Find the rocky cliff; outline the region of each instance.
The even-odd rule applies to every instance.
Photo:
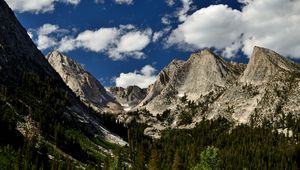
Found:
[[[99,112],[109,112],[118,114],[118,113],[122,112],[122,108],[120,104],[110,95],[97,79],[88,72],[78,63],[69,57],[68,57],[57,51],[54,51],[47,55],[47,58],[52,67],[54,68],[63,80],[77,96],[79,96],[82,101],[89,107],[91,107],[95,110]]]
[[[108,90],[116,99],[123,107],[125,111],[129,111],[136,106],[144,99],[147,94],[147,89],[142,89],[137,86],[128,86],[127,88],[117,87],[112,87],[108,88]]]
[[[146,122],[149,126],[144,132],[150,136],[159,137],[159,132],[167,127],[182,128],[192,128],[198,122],[204,118],[213,119],[221,116],[237,124],[253,122],[258,125],[265,119],[271,120],[276,125],[284,117],[290,114],[300,116],[300,107],[296,104],[300,102],[300,68],[298,64],[290,60],[271,50],[255,46],[248,65],[231,62],[226,62],[220,57],[207,50],[194,54],[186,61],[173,61],[164,69],[160,73],[157,80],[151,88],[149,93],[136,109],[146,109],[150,111],[150,116],[141,118],[141,115],[139,120]]]

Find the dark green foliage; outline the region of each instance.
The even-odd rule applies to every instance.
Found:
[[[184,125],[192,123],[193,116],[191,115],[192,114],[184,111],[182,111],[179,116],[179,123],[177,124],[182,125]]]
[[[57,80],[31,73],[23,73],[18,82],[8,84],[4,83],[0,84],[0,130],[1,134],[0,139],[0,165],[1,169],[73,169],[77,166],[87,165],[87,169],[99,169],[101,165],[112,166],[113,160],[109,154],[102,153],[98,146],[107,149],[112,149],[113,152],[118,147],[107,142],[100,137],[96,137],[84,129],[81,129],[72,119],[68,119],[65,114],[67,107],[71,105],[70,92],[60,86]],[[38,131],[36,135],[40,134],[43,138],[37,137],[26,138],[16,130],[17,122],[25,123],[25,117],[29,118],[38,125]],[[125,134],[127,130],[120,124],[116,122],[114,118],[107,115],[100,116],[104,124],[110,127],[114,127],[116,133]],[[97,115],[91,111],[90,114]]]
[[[195,166],[192,170],[216,170],[220,169],[220,161],[221,161],[219,156],[219,152],[218,148],[216,148],[212,146],[208,146],[205,150],[201,152],[200,159],[200,163]]]
[[[300,145],[299,141],[300,131],[300,120],[293,117],[285,120],[293,132],[293,137],[287,137],[283,134],[280,134],[271,126],[269,121],[265,121],[260,127],[253,127],[246,125],[241,125],[234,127],[233,124],[222,118],[215,120],[204,120],[193,129],[169,129],[164,132],[160,140],[152,140],[144,137],[137,132],[133,132],[136,138],[131,138],[130,147],[134,148],[132,153],[133,157],[137,155],[145,155],[141,165],[145,164],[144,169],[154,162],[158,164],[158,169],[189,169],[203,167],[198,164],[206,164],[210,165],[208,169],[270,169],[299,169],[300,165]],[[157,159],[155,162],[152,155],[157,152]],[[213,163],[217,167],[210,167]],[[137,159],[134,164],[138,164]],[[215,146],[211,149],[209,146]]]
[[[157,114],[157,119],[162,122],[165,121],[169,122],[169,119],[172,119],[170,118],[171,110],[168,109],[164,111],[161,115],[159,114]]]

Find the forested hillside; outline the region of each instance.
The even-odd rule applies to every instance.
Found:
[[[214,120],[205,120],[197,124],[194,129],[169,129],[164,131],[160,140],[153,140],[142,135],[145,127],[141,125],[130,130],[130,136],[129,140],[131,157],[133,161],[133,169],[170,169],[175,170],[190,169],[194,170],[211,169],[299,169],[300,163],[300,120],[290,115],[277,124],[273,124],[272,122],[265,120],[261,126],[254,126],[255,117],[249,125],[240,125],[236,126],[225,119],[221,118]],[[278,133],[278,129],[285,129],[285,133]]]

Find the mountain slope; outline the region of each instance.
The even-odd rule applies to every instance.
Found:
[[[157,80],[151,88],[149,93],[136,109],[139,109],[138,115],[144,114],[144,117],[138,116],[137,121],[146,122],[148,126],[145,130],[145,134],[158,138],[160,131],[168,127],[177,128],[192,128],[204,118],[215,119],[219,117],[223,117],[236,124],[254,122],[259,125],[265,120],[271,120],[274,126],[279,126],[281,120],[290,114],[299,118],[300,106],[296,103],[300,103],[300,68],[298,64],[291,61],[271,50],[260,47],[254,47],[252,57],[247,65],[225,61],[211,52],[206,50],[192,55],[187,61],[173,61],[165,68],[160,73]],[[150,115],[142,109],[150,111]]]
[[[53,162],[59,162],[64,163],[63,159],[69,159],[58,153],[60,150],[71,156],[80,162],[90,161],[94,159],[100,162],[104,162],[103,157],[110,157],[98,148],[108,141],[117,144],[125,145],[125,142],[102,125],[106,123],[97,117],[92,111],[85,106],[65,84],[40,51],[36,47],[28,35],[26,31],[17,20],[12,11],[4,1],[0,0],[0,77],[0,129],[3,134],[0,138],[0,146],[2,151],[5,145],[12,145],[21,152],[10,152],[19,154],[20,158],[17,164],[20,169],[28,169],[35,160],[42,160],[38,157],[43,157],[45,166],[48,161],[48,154],[54,154]],[[106,149],[111,149],[107,143]],[[103,154],[101,158],[96,154]],[[91,149],[94,152],[86,152]],[[44,146],[39,148],[36,146]]]
[[[222,88],[226,87],[234,82],[237,78],[237,72],[234,67],[227,63],[222,59],[208,50],[204,50],[204,51],[194,54],[186,61],[174,61],[163,70],[161,72],[157,80],[152,88],[140,106],[143,106],[151,112],[155,113],[161,113],[167,109],[175,109],[175,107],[181,97],[186,96],[188,100],[196,100],[212,91]]]
[[[299,73],[299,65],[291,61],[290,61],[271,50],[259,47],[254,47],[252,56],[243,74],[238,81],[232,87],[227,89],[210,107],[209,115],[212,117],[215,115],[222,115],[240,123],[249,123],[251,116],[255,115],[258,119],[262,120],[263,118],[274,119],[274,121],[283,115],[287,115],[289,113],[294,113],[300,109],[299,106],[295,105],[295,102],[300,102],[299,97],[298,85],[300,76]]]
[[[248,65],[243,75],[240,79],[241,82],[247,83],[260,84],[266,82],[270,80],[282,72],[299,72],[300,69],[298,65],[292,62],[281,56],[277,53],[271,50],[265,48],[259,47],[255,46],[257,47],[254,47],[253,52]]]
[[[48,61],[61,77],[63,80],[71,89],[86,105],[91,107],[97,111],[101,112],[111,112],[115,113],[122,112],[122,108],[118,102],[116,102],[114,98],[110,95],[108,93],[105,88],[101,84],[101,83],[83,68],[80,64],[68,57],[64,55],[57,51],[54,51],[47,55]]]
[[[125,111],[129,111],[132,108],[136,106],[144,99],[147,94],[147,89],[142,89],[137,86],[128,86],[127,88],[117,87],[112,87],[108,88],[108,90],[116,99],[124,108]]]

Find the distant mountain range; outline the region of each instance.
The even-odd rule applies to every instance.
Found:
[[[248,123],[252,117],[256,116],[258,125],[264,118],[275,120],[280,119],[280,116],[290,113],[296,115],[300,112],[300,108],[298,104],[300,101],[300,68],[299,64],[293,62],[271,50],[260,47],[254,47],[252,55],[248,64],[243,64],[232,62],[228,62],[212,52],[208,50],[204,50],[198,53],[192,54],[187,61],[174,60],[160,72],[155,83],[146,90],[135,86],[126,88],[116,87],[111,87],[106,91],[101,87],[100,93],[106,96],[114,96],[114,102],[123,107],[124,112],[119,110],[114,114],[122,115],[122,121],[132,120],[132,115],[125,113],[147,109],[150,113],[151,117],[138,118],[139,122],[147,123],[152,131],[161,130],[167,127],[183,127],[190,128],[205,117],[210,119],[222,116],[233,122],[240,123]],[[170,116],[172,121],[166,124],[157,118],[170,109]],[[182,124],[182,112],[187,112],[188,109],[190,114],[184,115],[190,119]],[[65,75],[72,75],[75,70],[70,66],[66,71]],[[194,109],[192,114],[187,106],[189,102],[193,104]],[[76,94],[81,96],[81,90],[71,88]],[[77,78],[74,83],[85,87],[85,83],[75,82],[81,80]],[[95,102],[90,98],[85,102],[91,104]],[[91,75],[87,73],[80,67],[84,74]],[[93,90],[86,93],[94,94]],[[62,71],[54,67],[59,73]],[[66,83],[70,83],[62,76]],[[97,101],[103,101],[100,97]],[[94,77],[90,79],[97,81]],[[79,64],[74,64],[77,68]]]

